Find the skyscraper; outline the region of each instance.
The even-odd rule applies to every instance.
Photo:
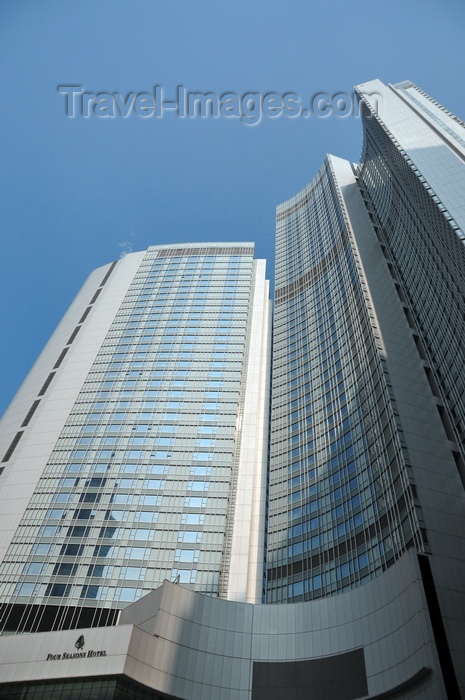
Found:
[[[381,575],[411,548],[418,552],[418,566],[427,592],[444,679],[451,697],[456,687],[454,669],[461,676],[465,617],[456,602],[465,595],[464,483],[465,373],[464,350],[465,324],[465,132],[463,124],[409,82],[387,87],[376,81],[358,87],[365,130],[364,150],[358,167],[330,155],[311,184],[277,209],[277,252],[273,362],[267,602],[306,601],[347,591]]]
[[[206,594],[252,602],[262,600],[267,441],[267,412],[270,311],[264,261],[253,260],[254,245],[233,243],[155,246],[92,273],[5,417],[2,449],[1,570],[2,629],[29,631],[108,623],[115,611],[169,580],[176,580]]]
[[[460,473],[465,480],[465,365],[463,361],[465,329],[464,301],[465,283],[465,123],[449,112],[408,80],[388,88],[377,80],[359,87],[357,91],[378,94],[375,103],[367,95],[362,102],[365,138],[362,159],[359,169],[359,183],[381,245],[385,247],[399,289],[411,315],[411,323],[419,340],[419,352],[427,363],[433,390],[441,400],[443,418],[448,435],[456,445],[454,453]]]
[[[54,629],[49,633],[0,638],[0,678],[5,697],[40,697],[43,692],[121,697],[264,700],[349,700],[386,697],[444,700],[465,697],[465,494],[464,490],[465,156],[465,125],[408,81],[390,87],[376,81],[358,86],[365,133],[363,156],[358,166],[329,155],[311,184],[278,208],[271,403],[269,393],[269,311],[263,261],[254,261],[252,244],[157,246],[92,275],[6,416],[3,471],[4,533],[0,579],[5,632]],[[23,480],[28,491],[12,506]]]

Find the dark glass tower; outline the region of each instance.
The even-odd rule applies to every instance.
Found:
[[[329,157],[310,186],[277,209],[277,245],[270,494],[268,549],[268,602],[309,600],[355,587],[386,569],[409,545],[423,550],[419,520],[414,501],[395,401],[390,394],[390,380],[384,359],[383,346],[358,250],[357,232],[352,229],[341,191],[352,171],[346,162]]]

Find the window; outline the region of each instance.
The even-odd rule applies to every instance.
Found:
[[[146,479],[143,483],[143,488],[152,489],[164,489],[165,487],[165,480],[155,479]]]
[[[196,448],[197,447],[213,447],[214,443],[214,439],[204,438],[198,438],[195,443]]]
[[[139,497],[139,504],[144,505],[155,505],[157,506],[161,504],[162,498],[161,496],[151,495],[143,495]]]
[[[192,456],[193,461],[194,460],[203,461],[210,461],[214,458],[212,453],[204,452],[194,452]]]
[[[78,485],[79,481],[80,480],[73,477],[66,477],[68,478],[64,478],[59,481],[59,486],[62,487],[73,487]],[[77,465],[71,465],[74,466],[79,466]]]
[[[206,507],[207,501],[207,499],[205,498],[190,497],[185,499],[185,507],[197,508]]]
[[[83,586],[80,597],[82,598],[86,598],[98,600],[103,598],[107,595],[108,587],[104,586],[89,585]]]
[[[45,564],[42,562],[32,562],[24,565],[22,573],[24,575],[37,575],[41,574],[45,567]]]
[[[172,455],[172,453],[167,451],[158,450],[153,453],[153,458],[163,460],[170,459]]]
[[[149,548],[141,547],[126,548],[126,555],[128,559],[144,560],[149,558],[150,550]]]
[[[202,536],[202,532],[192,531],[185,531],[179,533],[178,537],[178,541],[186,543],[197,543],[201,541]]]
[[[60,533],[61,527],[59,526],[42,526],[39,530],[39,537],[52,537]]]
[[[114,566],[110,566],[103,564],[93,564],[88,567],[87,576],[100,577],[104,577],[111,576],[113,571]]]
[[[60,555],[73,556],[77,556],[81,555],[84,549],[84,545],[72,544],[66,544],[68,545],[63,545],[60,551]]]
[[[149,523],[156,522],[158,518],[158,512],[150,511],[137,511],[135,515],[135,522],[147,522]]]
[[[24,583],[20,584],[17,584],[14,590],[14,595],[29,596],[35,595],[38,589],[39,585],[35,583]]]
[[[85,493],[80,495],[79,502],[92,503],[94,502],[97,503],[99,502],[101,498],[101,494],[99,493]]]
[[[53,575],[58,575],[67,576],[74,575],[77,569],[78,564],[65,563],[60,564],[56,564],[53,570]]]
[[[34,545],[31,549],[31,554],[33,555],[37,554],[38,555],[45,555],[49,554],[52,550],[54,546],[54,545],[50,544],[46,544],[41,543]]]
[[[182,516],[181,520],[182,524],[194,525],[197,524],[203,524],[204,522],[205,516],[202,514],[195,514],[184,513]]]
[[[117,521],[126,520],[129,514],[129,512],[128,511],[120,510],[107,510],[105,516],[105,520]]]
[[[133,602],[139,598],[141,594],[141,590],[127,587],[117,587],[115,591],[115,601]]]
[[[174,580],[179,577],[179,582],[182,584],[196,583],[197,571],[188,569],[189,570],[173,570],[172,573],[171,580]]]
[[[219,420],[219,414],[203,414],[199,416],[200,421],[203,422],[215,422]],[[215,406],[216,408],[216,403]]]
[[[188,490],[205,491],[209,490],[209,482],[201,481],[191,481],[189,482],[188,483]]]
[[[85,485],[88,486],[93,487],[97,487],[104,486],[107,480],[106,478],[101,478],[93,477],[87,480],[86,479]]]
[[[87,537],[89,534],[91,529],[90,527],[78,526],[68,527],[67,537]]]
[[[46,596],[63,597],[67,597],[71,589],[71,584],[60,584],[56,583],[54,584],[48,584],[45,593]]]
[[[132,488],[137,484],[137,480],[135,479],[128,479],[124,478],[119,480],[116,485],[122,488]]]
[[[140,470],[140,465],[138,464],[122,464],[119,469],[124,474],[137,474]]]
[[[178,549],[175,554],[175,561],[177,561],[185,563],[189,562],[190,563],[195,563],[199,561],[200,550]]]
[[[97,511],[96,510],[88,509],[79,509],[74,512],[74,518],[77,519],[84,519],[88,520],[94,517],[95,517]]]
[[[145,540],[153,539],[155,530],[151,529],[139,528],[133,528],[130,532],[130,536],[132,539]]]
[[[201,466],[192,466],[190,470],[190,475],[207,476],[211,475],[211,467]]]
[[[116,556],[119,548],[111,545],[97,545],[94,549],[93,556],[102,557],[112,557]]]
[[[146,567],[123,567],[121,570],[121,578],[132,580],[136,580],[143,579],[145,576],[147,571]]]
[[[113,495],[111,499],[111,503],[116,504],[126,505],[131,504],[132,500],[133,500],[133,496],[129,494],[115,494],[117,495]]]

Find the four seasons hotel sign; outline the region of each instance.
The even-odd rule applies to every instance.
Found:
[[[84,650],[85,642],[84,635],[81,635],[77,640],[75,644],[76,652],[63,652],[58,654],[48,653],[46,660],[49,661],[55,661],[77,659],[84,658],[107,657],[107,650]]]

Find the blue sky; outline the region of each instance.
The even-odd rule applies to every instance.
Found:
[[[377,77],[386,83],[410,79],[458,115],[465,119],[463,31],[465,6],[462,0],[357,0],[262,2],[232,0],[91,0],[1,0],[0,11],[1,112],[0,211],[3,242],[0,273],[2,320],[0,415],[5,409],[89,272],[129,251],[160,243],[209,240],[254,240],[258,257],[267,257],[269,276],[273,275],[275,206],[300,190],[315,175],[327,151],[357,161],[362,145],[361,123],[357,117],[264,118],[253,126],[233,118],[180,118],[171,112],[160,118],[67,118],[59,85],[78,85],[91,93],[153,93],[155,84],[163,87],[166,99],[174,99],[178,84],[193,92],[298,94],[305,102],[318,92],[352,94],[353,86]]]

